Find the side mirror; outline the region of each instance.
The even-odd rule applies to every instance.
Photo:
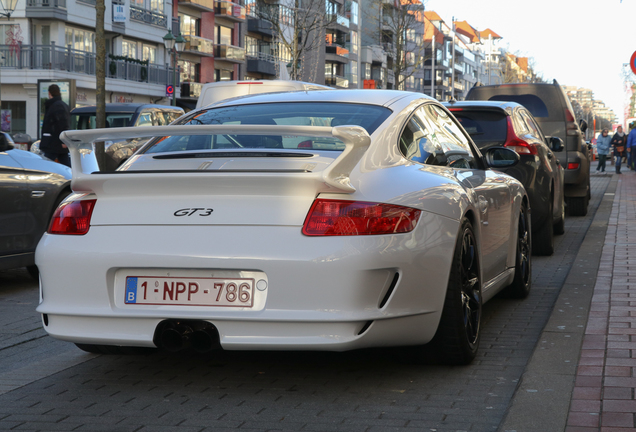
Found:
[[[485,152],[484,157],[487,165],[492,168],[497,169],[506,168],[514,166],[520,161],[520,157],[518,153],[508,148],[502,147],[491,147]]]
[[[546,137],[546,139],[548,146],[552,151],[556,152],[560,152],[562,151],[564,146],[563,141],[561,138],[553,136],[549,136],[551,137]]]
[[[0,133],[0,152],[5,152],[14,149],[14,148],[13,144],[8,141],[3,133]]]
[[[588,126],[586,121],[582,119],[579,121],[579,125],[581,132],[585,132],[587,130]]]

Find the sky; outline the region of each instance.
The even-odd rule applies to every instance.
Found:
[[[636,46],[636,0],[529,0],[425,0],[425,10],[437,12],[449,26],[453,18],[458,21],[466,21],[479,31],[489,28],[502,37],[501,46],[507,47],[509,52],[534,59],[534,70],[550,82],[555,79],[562,85],[582,87],[592,89],[595,99],[603,101],[622,122],[625,103],[623,65],[628,64]]]

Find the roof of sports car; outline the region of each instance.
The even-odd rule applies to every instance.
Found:
[[[340,90],[336,91],[326,90],[298,91],[288,92],[266,93],[228,99],[205,108],[242,104],[264,103],[281,102],[325,102],[348,103],[360,103],[387,106],[398,100],[405,98],[413,98],[411,99],[424,98],[435,100],[423,94],[405,91],[389,90],[352,90]]]

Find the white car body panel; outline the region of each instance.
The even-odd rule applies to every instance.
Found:
[[[131,346],[154,346],[153,335],[158,324],[165,319],[197,319],[211,321],[219,331],[221,346],[226,349],[300,349],[341,350],[377,346],[419,345],[431,341],[439,322],[461,219],[469,213],[479,244],[485,301],[511,282],[514,275],[517,217],[525,192],[519,182],[498,172],[422,165],[405,159],[395,144],[411,113],[428,99],[404,93],[384,101],[394,111],[371,136],[359,126],[176,126],[67,131],[61,136],[71,150],[73,166],[73,190],[97,199],[88,233],[82,236],[44,235],[37,249],[36,261],[41,273],[41,302],[37,310],[46,316],[45,328],[53,337],[77,343]],[[92,142],[150,136],[237,133],[244,134],[294,134],[338,137],[347,148],[341,153],[297,149],[298,157],[259,160],[229,155],[168,160],[153,159],[158,155],[138,152],[115,173],[96,173]],[[214,306],[124,305],[125,276],[179,275],[185,277],[240,276],[250,272],[267,282],[267,289],[255,292],[254,308],[233,308]],[[307,237],[300,232],[315,197],[394,204],[422,210],[418,224],[410,233],[366,236]],[[257,96],[261,101],[292,100],[328,93],[329,100],[349,101],[344,91]],[[213,209],[209,216],[176,216],[179,209]],[[249,104],[250,97],[214,106]],[[287,150],[267,150],[273,154]]]

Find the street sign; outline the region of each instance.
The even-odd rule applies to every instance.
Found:
[[[630,61],[630,67],[633,73],[636,74],[636,63],[635,65],[636,57],[636,50],[632,55]]]
[[[166,97],[170,97],[174,96],[175,92],[175,90],[174,85],[169,85],[171,84],[167,85],[166,86]]]

